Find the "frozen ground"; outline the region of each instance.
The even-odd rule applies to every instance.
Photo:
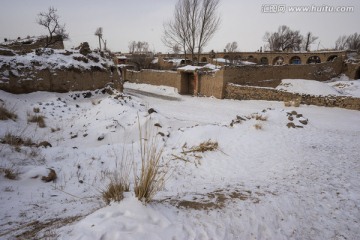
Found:
[[[287,108],[280,102],[222,100],[178,95],[174,89],[166,87],[153,87],[146,85],[126,84],[128,95],[124,96],[93,93],[89,99],[75,93],[64,94],[39,92],[30,94],[14,95],[0,91],[0,98],[19,115],[17,120],[0,121],[0,138],[9,133],[31,138],[34,142],[49,141],[53,146],[46,148],[23,147],[19,150],[4,144],[0,144],[1,168],[11,168],[19,172],[18,178],[12,181],[0,175],[0,239],[30,238],[87,239],[357,239],[360,234],[359,224],[360,218],[360,150],[360,112],[336,108],[305,106]],[[154,202],[144,205],[136,200],[130,192],[122,202],[105,206],[99,194],[108,181],[107,176],[121,160],[123,152],[136,148],[138,141],[138,118],[141,125],[158,123],[162,127],[154,127],[154,131],[163,133],[162,141],[165,145],[164,160],[170,165],[171,173],[164,189],[156,196]],[[219,143],[218,151],[183,156],[182,147],[198,145],[210,139]],[[39,128],[33,123],[27,123],[27,114],[33,114],[34,106],[45,116],[46,128]],[[49,168],[55,169],[58,177],[56,181],[47,183],[40,180],[49,173]],[[288,129],[289,115],[293,110],[294,124],[300,127]],[[267,121],[261,121],[251,117],[256,113]],[[154,108],[156,113],[148,114],[148,108]],[[143,95],[141,91],[151,91],[152,95]],[[135,159],[139,153],[134,150]],[[173,156],[182,156],[182,160]]]

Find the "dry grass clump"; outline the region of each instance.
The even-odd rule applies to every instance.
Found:
[[[16,169],[12,168],[0,168],[0,172],[1,170],[4,174],[4,177],[10,180],[16,180],[18,177],[19,173]]]
[[[34,113],[39,113],[40,112],[40,108],[36,107],[34,107],[33,110]]]
[[[164,146],[160,147],[157,140],[156,134],[149,134],[148,128],[145,131],[145,138],[143,138],[141,130],[139,126],[140,132],[140,151],[141,161],[140,174],[137,170],[135,165],[135,173],[134,186],[135,196],[141,201],[147,203],[151,201],[157,192],[161,190],[164,186],[168,173],[168,169],[162,167],[162,155],[164,150]]]
[[[45,182],[49,182],[54,181],[57,179],[57,175],[55,170],[50,168],[49,167],[49,172],[48,176],[42,176],[41,180]]]
[[[254,126],[256,130],[261,130],[262,129],[262,125],[258,123],[259,124],[255,124]]]
[[[112,201],[118,202],[122,200],[124,198],[123,193],[125,192],[129,192],[130,190],[130,175],[132,168],[132,162],[128,161],[128,159],[123,157],[123,161],[121,163],[120,168],[111,174],[109,178],[110,178],[110,182],[107,186],[106,189],[101,192],[103,200],[108,204]]]
[[[20,146],[26,146],[30,147],[32,146],[36,146],[36,143],[35,143],[29,138],[24,139],[20,136],[13,135],[12,133],[6,133],[4,137],[0,139],[0,143],[5,144],[6,144],[17,147]]]
[[[29,115],[28,120],[28,122],[37,123],[37,124],[40,128],[44,128],[46,127],[45,120],[45,116],[41,115]]]
[[[0,120],[6,120],[10,119],[15,121],[17,118],[17,113],[16,115],[14,109],[7,109],[4,103],[0,103]]]
[[[213,141],[210,139],[201,143],[197,146],[192,147],[190,150],[184,151],[183,152],[183,153],[198,152],[205,153],[203,152],[210,151],[216,151],[218,148],[218,143],[217,141]]]
[[[110,182],[105,190],[102,191],[102,197],[104,201],[108,204],[112,201],[119,202],[124,198],[123,193],[125,192],[129,192],[130,190],[130,183],[128,178],[124,178],[125,175],[129,176],[128,174],[129,172],[124,175],[123,176],[124,172],[120,171],[121,174],[114,173],[113,177],[110,178]]]

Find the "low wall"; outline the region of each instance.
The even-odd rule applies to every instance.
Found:
[[[91,90],[98,89],[110,85],[122,92],[122,80],[113,62],[108,56],[103,57],[99,54],[94,52],[90,52],[86,55],[79,54],[79,51],[70,52],[61,50],[55,51],[51,49],[45,50],[32,52],[24,55],[22,54],[19,55],[13,51],[3,51],[4,55],[0,55],[0,89],[12,93],[28,93],[38,91],[63,92]]]
[[[231,99],[246,100],[255,100],[278,101],[290,101],[298,99],[301,99],[301,104],[321,106],[332,107],[337,107],[355,110],[360,110],[360,98],[356,98],[341,96],[317,96],[305,94],[301,94],[286,92],[270,88],[266,88],[245,86],[241,86],[233,84],[227,84],[226,89],[226,93],[225,98]]]
[[[199,81],[198,92],[200,95],[207,96],[213,96],[220,99],[223,98],[223,88],[224,90],[223,83],[223,71],[218,71],[216,72],[199,72],[199,78],[198,76]]]
[[[9,80],[5,82],[0,82],[0,89],[9,92],[18,94],[23,93],[28,93],[38,91],[61,92],[93,90],[105,87],[105,86],[110,85],[118,90],[122,91],[122,84],[120,81],[120,77],[117,72],[93,70],[71,70],[67,69],[61,70],[54,70],[44,69],[46,70],[23,72],[25,77],[20,77],[10,74]],[[31,75],[31,78],[27,77]]]
[[[317,64],[293,65],[269,66],[271,65],[264,66],[254,65],[235,67],[224,67],[224,84],[229,83],[252,86],[271,87],[276,87],[280,83],[282,79],[307,79],[312,80],[325,81],[337,76],[342,73],[343,67],[343,62],[341,57],[337,57],[333,62],[329,62]]]
[[[173,87],[178,89],[180,93],[182,88],[181,85],[181,74],[177,73],[178,72],[152,70],[144,69],[140,71],[136,71],[128,70],[124,69],[123,74],[123,76],[124,80],[129,81],[135,83],[142,83],[161,86],[159,85],[161,85]]]

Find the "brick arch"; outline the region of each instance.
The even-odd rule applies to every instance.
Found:
[[[206,57],[202,57],[201,60],[201,62],[208,62],[207,58]]]
[[[298,56],[292,56],[289,61],[289,64],[301,64],[302,62],[301,58]]]
[[[306,63],[309,64],[314,64],[321,63],[321,58],[319,56],[315,55],[311,56],[308,58]]]
[[[272,62],[273,65],[283,65],[284,63],[284,58],[282,56],[278,56],[274,58]]]
[[[336,55],[332,55],[327,58],[327,62],[334,61],[336,57],[337,58],[339,56]]]
[[[263,65],[268,65],[269,63],[269,59],[266,57],[261,57],[260,60],[260,64]]]
[[[223,59],[224,58],[225,59],[229,59],[230,58],[229,55],[224,55]]]

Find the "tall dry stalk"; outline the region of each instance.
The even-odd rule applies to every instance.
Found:
[[[135,164],[134,173],[135,173],[134,182],[134,189],[136,197],[141,201],[146,203],[150,202],[153,198],[164,186],[168,172],[168,170],[162,166],[162,155],[164,150],[164,146],[159,146],[157,135],[151,132],[148,124],[145,128],[145,132],[142,131],[139,122],[140,153],[141,161],[141,166],[139,172],[137,169]]]

